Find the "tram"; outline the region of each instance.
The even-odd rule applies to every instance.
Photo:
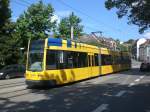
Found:
[[[85,79],[112,73],[130,69],[131,67],[131,62],[130,55],[128,52],[124,52],[112,51],[106,48],[100,48],[96,46],[86,44],[69,40],[65,40],[60,38],[46,38],[48,39],[40,40],[30,41],[28,47],[27,57],[26,70],[25,76],[26,80],[26,84],[29,86],[38,85],[60,85]]]

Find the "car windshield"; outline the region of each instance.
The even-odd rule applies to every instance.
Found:
[[[43,69],[43,61],[44,47],[44,40],[35,40],[37,41],[32,41],[30,45],[28,56],[28,70],[31,71],[42,71]]]

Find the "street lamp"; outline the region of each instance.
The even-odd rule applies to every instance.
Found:
[[[23,46],[21,49],[20,47],[20,50],[24,50]]]
[[[20,49],[20,64],[22,64],[22,61],[21,63],[23,56],[23,50],[26,48],[22,47]]]

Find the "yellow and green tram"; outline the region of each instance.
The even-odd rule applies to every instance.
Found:
[[[89,78],[107,74],[124,70],[126,70],[130,69],[131,65],[130,54],[127,52],[120,52],[108,50],[107,48],[99,48],[99,47],[73,41],[69,40],[64,40],[60,38],[48,38],[44,40],[42,40],[30,41],[28,47],[27,59],[26,70],[26,75],[25,73],[26,81],[27,85],[31,86],[36,85],[59,85],[77,81]]]

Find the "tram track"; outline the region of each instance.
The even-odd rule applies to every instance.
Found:
[[[39,89],[28,89],[26,84],[24,80],[20,80],[20,82],[18,79],[18,82],[14,82],[15,80],[12,82],[11,80],[11,83],[5,82],[3,86],[1,83],[0,88],[0,98],[15,98],[21,96],[30,94],[34,93],[41,94],[48,94],[49,92],[56,95],[56,94],[60,93],[59,94],[63,91],[63,93],[67,92],[67,93],[71,91],[71,92],[75,91],[71,89],[72,87],[76,88],[77,86],[77,88],[83,86],[83,87],[86,86],[92,82],[93,84],[102,83],[106,82],[113,79],[117,79],[120,80],[119,78],[123,76],[126,76],[124,75],[120,75],[127,72],[122,72],[122,73],[115,75],[116,74],[112,75],[108,75],[104,77],[99,77],[98,79],[100,80],[97,80],[97,78],[95,78],[85,81],[77,83],[73,85],[70,85],[59,88],[55,88],[46,90],[42,89],[43,90]],[[130,72],[129,70],[128,72]],[[7,81],[6,79],[5,81]]]
[[[25,82],[25,79],[24,78],[20,78],[18,79],[14,79],[4,80],[0,80],[0,87],[6,85],[10,85],[14,84],[21,83]]]
[[[16,96],[17,98],[17,96],[29,93],[29,90],[26,85],[25,82],[24,78],[18,78],[20,79],[15,79],[5,80],[1,80],[0,85],[0,98],[10,98]]]
[[[28,89],[26,86],[25,88],[19,89],[17,90],[4,93],[0,93],[0,98],[7,98],[8,99],[17,98],[21,96],[32,94],[36,93],[37,94],[44,94],[45,92],[45,90],[32,89]]]
[[[18,82],[8,83],[0,84],[0,87],[6,85],[10,85],[14,84],[23,83],[25,81],[22,81]]]
[[[11,80],[12,81],[8,80],[2,80],[1,84],[0,85],[0,99],[9,99],[16,98],[21,96],[28,95],[34,93],[36,93],[41,94],[45,92],[44,90],[35,89],[31,89],[27,88],[27,85],[26,85],[24,80],[20,79],[22,80],[15,79],[17,80],[13,79],[13,81]],[[3,85],[2,83],[3,81]]]
[[[0,86],[0,89],[13,87],[22,85],[26,85],[25,84],[24,82],[19,82],[21,83],[17,83],[6,85]]]

